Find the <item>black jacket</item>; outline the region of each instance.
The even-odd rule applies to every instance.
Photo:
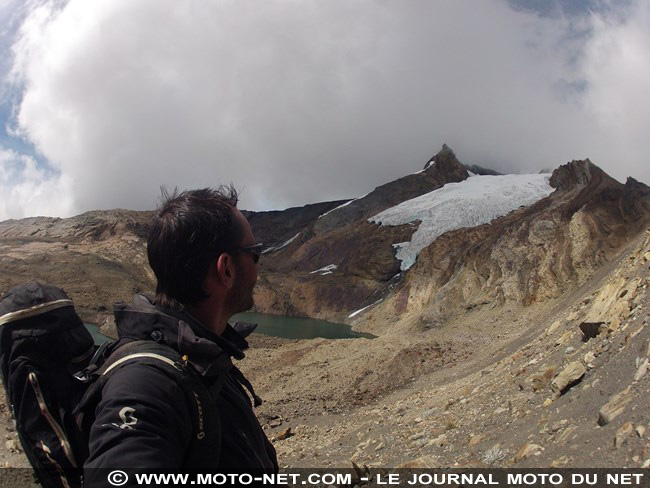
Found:
[[[220,337],[215,335],[186,313],[163,309],[152,305],[146,297],[138,295],[132,304],[117,303],[115,313],[119,338],[154,340],[169,346],[185,357],[205,385],[209,387],[218,381],[220,394],[214,399],[205,415],[218,416],[221,426],[220,446],[204,468],[224,472],[243,472],[260,469],[266,472],[277,472],[278,466],[275,451],[262,430],[252,410],[251,400],[246,390],[258,401],[249,383],[233,364],[231,358],[243,359],[248,343],[230,325]],[[98,472],[93,468],[145,468],[177,470],[196,465],[190,446],[195,433],[191,421],[191,405],[177,382],[159,368],[144,364],[133,363],[121,368],[111,375],[102,390],[101,400],[96,409],[96,418],[90,432],[89,457],[83,467],[88,486],[93,486],[91,479]]]

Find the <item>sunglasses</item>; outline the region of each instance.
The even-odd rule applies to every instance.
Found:
[[[248,253],[251,254],[255,263],[258,263],[264,247],[264,243],[258,243],[253,245],[233,249],[226,251],[227,253],[234,254]]]

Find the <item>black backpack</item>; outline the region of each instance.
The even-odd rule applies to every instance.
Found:
[[[24,451],[35,470],[41,484],[46,488],[74,488],[82,486],[82,467],[89,454],[88,449],[89,431],[94,419],[95,408],[99,402],[103,385],[113,372],[134,362],[151,364],[170,375],[181,387],[191,408],[194,434],[190,450],[199,468],[203,461],[218,454],[220,434],[218,415],[209,415],[209,409],[202,409],[201,405],[210,402],[210,392],[200,379],[172,348],[152,341],[132,341],[120,339],[96,346],[93,338],[74,309],[73,303],[64,291],[54,286],[32,282],[9,290],[0,300],[0,368],[8,404],[15,419],[17,432]]]

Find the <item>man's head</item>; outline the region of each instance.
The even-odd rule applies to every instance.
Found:
[[[238,196],[234,188],[222,186],[218,189],[202,189],[169,194],[163,191],[163,201],[158,210],[148,237],[147,252],[150,265],[157,278],[156,299],[161,305],[175,307],[181,304],[188,306],[196,306],[210,299],[216,298],[227,308],[222,313],[229,315],[249,308],[253,305],[252,292],[257,276],[255,250],[252,252],[246,248],[255,244],[251,228],[244,216],[236,208]]]

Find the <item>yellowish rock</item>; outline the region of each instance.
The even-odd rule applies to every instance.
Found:
[[[578,361],[574,361],[568,365],[562,372],[555,377],[551,383],[551,389],[558,395],[562,394],[575,384],[583,377],[586,372],[586,369],[582,363]]]
[[[567,331],[559,338],[555,341],[555,345],[562,345],[566,343],[570,340],[573,335],[573,331]]]
[[[634,425],[630,422],[625,422],[617,431],[615,437],[614,445],[617,449],[624,445],[627,440],[634,431]]]
[[[553,366],[543,371],[538,372],[530,377],[530,381],[532,386],[533,391],[538,391],[544,388],[549,385],[555,375],[556,370]]]
[[[470,446],[474,446],[482,442],[488,438],[488,436],[486,433],[482,433],[474,436],[470,439],[469,444]]]
[[[532,444],[527,444],[522,447],[515,456],[514,461],[517,462],[521,461],[533,455],[542,449],[539,445],[530,443]]]
[[[636,278],[628,282],[625,278],[619,277],[601,288],[594,300],[592,306],[584,320],[585,322],[596,323],[600,322],[605,323],[610,322],[629,312],[630,308],[629,302],[636,294],[638,286],[641,282],[641,278]]]
[[[546,332],[546,335],[550,336],[551,335],[558,329],[561,324],[561,320],[557,320],[551,324],[548,328]]]
[[[637,369],[636,373],[635,371],[634,381],[638,381],[642,379],[646,374],[648,370],[649,363],[649,359],[645,358],[641,363]]]
[[[567,456],[560,456],[562,457],[556,459],[551,462],[550,467],[552,468],[556,468],[563,467],[569,464],[571,460],[572,459]]]
[[[569,426],[571,427],[568,427],[561,433],[557,436],[557,443],[561,445],[564,445],[568,443],[571,439],[574,433],[577,431],[577,427],[573,426]]]
[[[568,321],[571,322],[575,320],[577,320],[580,315],[580,311],[576,310],[577,311],[573,311],[567,318]]]
[[[620,415],[625,409],[632,399],[630,393],[630,386],[617,394],[612,396],[608,402],[600,409],[599,413],[598,424],[604,426]]]

